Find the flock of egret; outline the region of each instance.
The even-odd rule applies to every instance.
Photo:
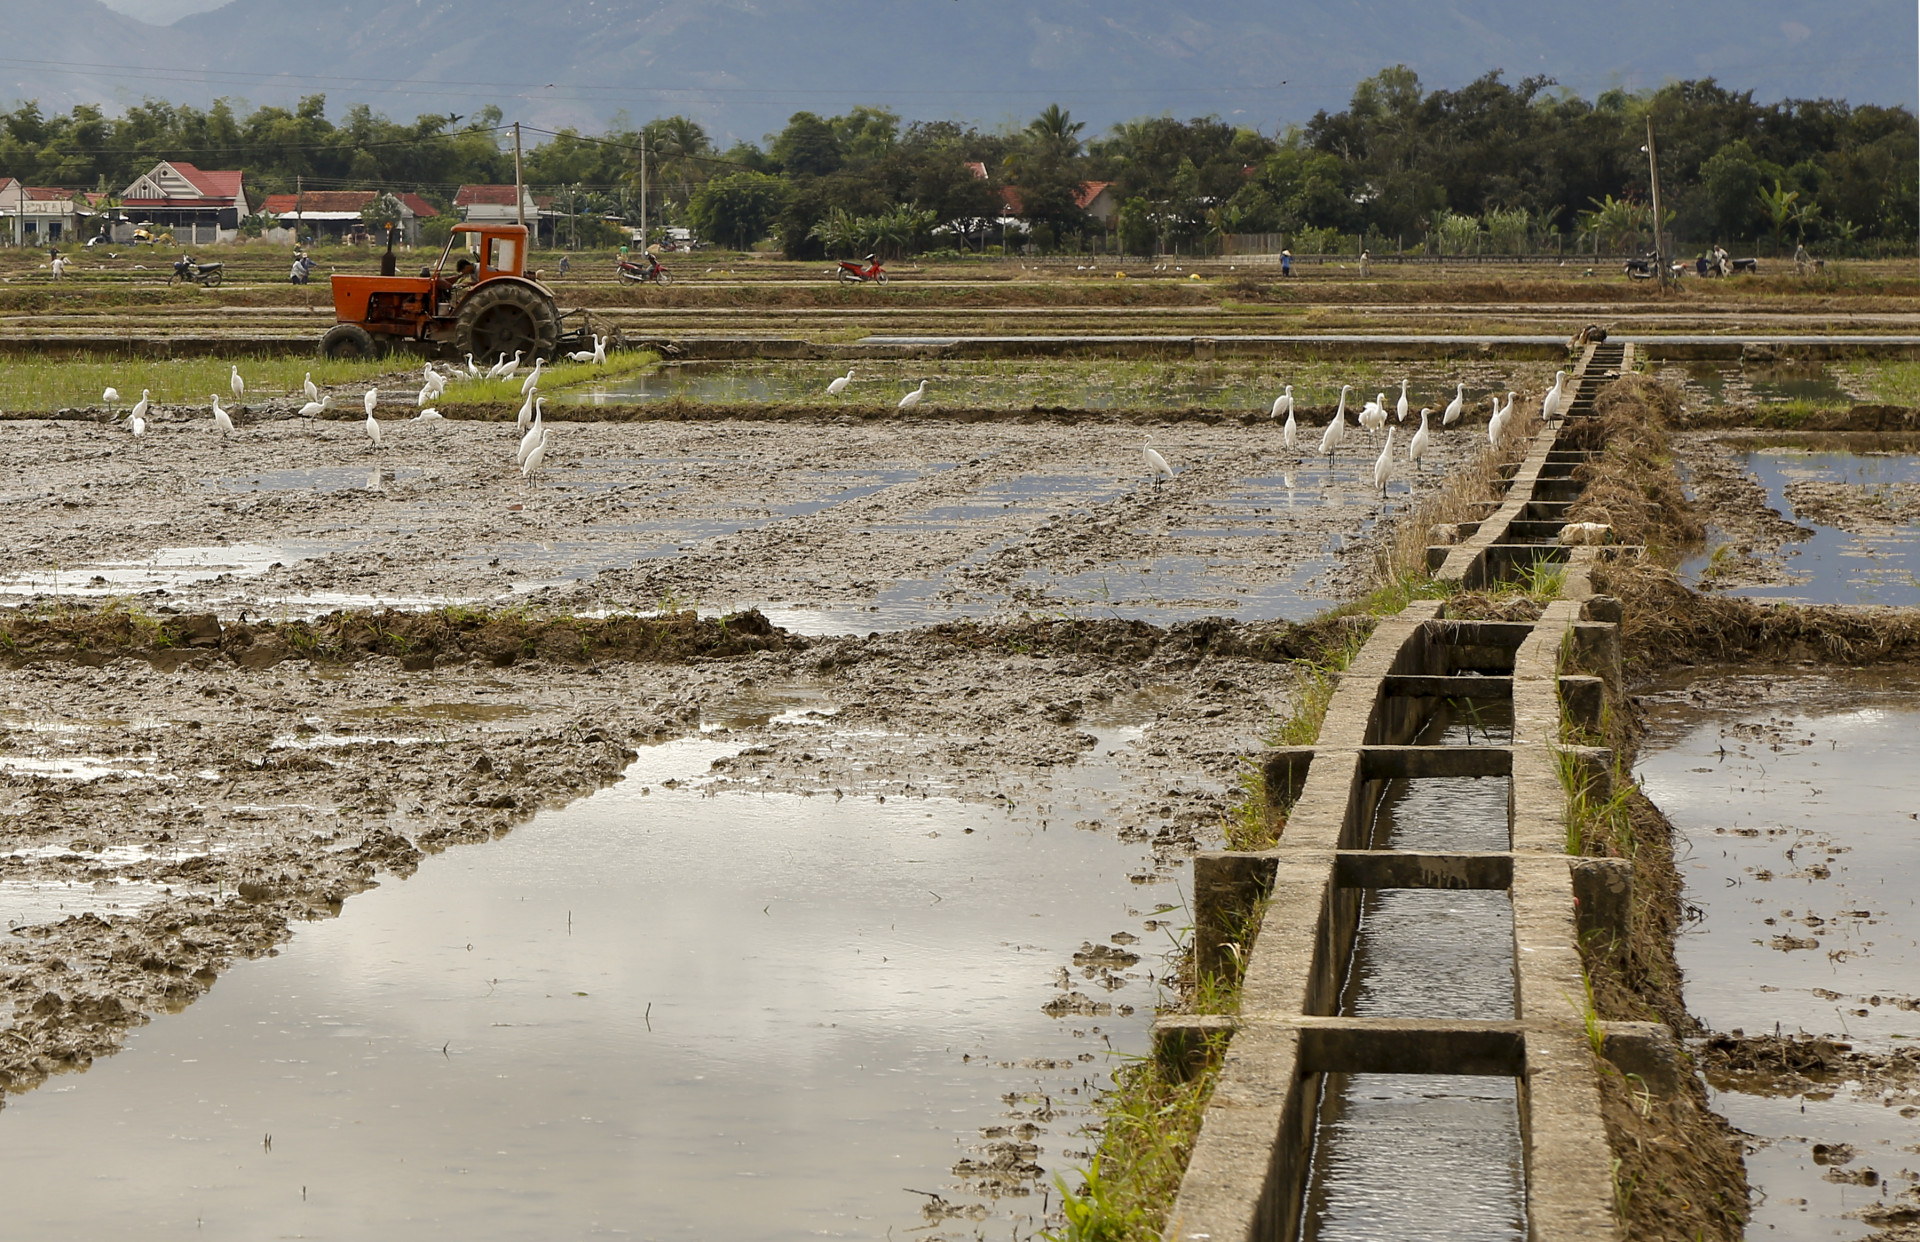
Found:
[[[444,421],[433,405],[453,382],[487,379],[511,379],[520,369],[521,352],[510,358],[503,354],[494,366],[483,370],[468,353],[464,366],[453,364],[443,373],[430,360],[422,369],[422,386],[414,399],[419,412],[409,422]],[[545,370],[545,359],[538,359],[522,381],[521,392],[525,401],[518,414],[517,429],[524,431],[516,455],[516,465],[525,479],[531,480],[547,459],[549,430],[543,420],[544,399],[537,391]],[[364,425],[371,452],[383,449],[386,441],[376,411],[380,401],[380,388],[368,387],[362,398],[366,416]],[[329,407],[332,395],[322,394],[309,372],[304,376],[303,391],[307,399],[298,412],[303,417],[316,417]],[[128,427],[136,439],[148,432],[147,416],[151,403],[151,391],[143,388],[141,398],[128,412]],[[224,437],[234,434],[235,426],[218,393],[210,394],[211,418],[215,429]],[[568,358],[580,363],[606,364],[607,337],[595,336],[593,349],[574,352]],[[247,385],[236,364],[230,367],[229,388],[236,406],[244,402]],[[119,391],[111,385],[103,391],[102,400],[111,407],[121,400]]]
[[[550,430],[544,422],[544,398],[538,392],[547,362],[538,358],[520,386],[523,399],[515,424],[520,436],[514,464],[530,482],[547,458]],[[1393,474],[1396,424],[1405,424],[1411,412],[1407,378],[1401,381],[1398,399],[1390,408],[1383,390],[1356,413],[1355,422],[1372,437],[1385,430],[1385,440],[1373,466],[1373,487],[1384,494]],[[438,421],[442,417],[433,405],[452,382],[511,378],[520,370],[520,352],[483,370],[468,353],[464,367],[453,363],[444,374],[430,360],[422,369],[422,385],[415,398],[419,412],[410,422]],[[1330,466],[1350,431],[1346,410],[1355,386],[1342,384],[1338,405],[1319,440],[1317,454],[1327,456]],[[1292,385],[1287,385],[1271,405],[1271,419],[1282,420],[1282,442],[1288,451],[1298,451],[1301,444]],[[1487,431],[1489,446],[1499,448],[1511,425],[1517,392],[1507,391],[1504,406],[1497,393],[1491,395],[1492,412]],[[1407,443],[1406,456],[1420,470],[1432,438],[1431,407],[1421,407],[1418,426]],[[1554,383],[1542,400],[1541,417],[1550,421],[1562,413],[1569,398],[1566,371],[1557,371]],[[376,412],[380,391],[372,386],[364,392],[365,427],[372,451],[384,448],[384,437]],[[298,412],[307,418],[327,410],[332,397],[322,394],[308,372],[303,386],[307,401]],[[1176,475],[1166,457],[1151,446],[1151,435],[1141,449],[1144,465],[1157,478]],[[135,438],[146,435],[151,390],[146,390],[129,412],[129,427]],[[1459,382],[1452,400],[1441,410],[1440,427],[1452,426],[1466,411],[1465,383]],[[217,393],[210,396],[213,426],[225,437],[236,430]],[[593,350],[576,351],[567,357],[580,363],[605,364],[607,338],[595,336]],[[930,382],[924,379],[897,402],[900,410],[912,410],[926,398]],[[229,387],[236,405],[244,401],[247,386],[236,365],[231,368]],[[842,395],[855,376],[852,368],[826,385],[828,395]],[[110,406],[121,400],[117,388],[107,387],[102,398]]]

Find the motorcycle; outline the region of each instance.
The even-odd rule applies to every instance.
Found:
[[[627,283],[654,283],[663,285],[669,283],[669,279],[667,269],[649,256],[649,260],[644,262],[623,258],[616,258],[617,273],[620,280]]]
[[[1648,254],[1627,259],[1623,269],[1630,279],[1641,280],[1655,279],[1659,272],[1659,255]]]
[[[217,286],[223,281],[224,263],[218,262],[206,264],[196,263],[184,255],[181,260],[175,263],[167,284],[172,285],[176,280],[189,283],[199,283],[208,288]]]
[[[844,283],[863,283],[870,282],[886,285],[888,278],[882,264],[871,254],[866,257],[866,267],[854,261],[841,260],[838,264],[838,279]]]

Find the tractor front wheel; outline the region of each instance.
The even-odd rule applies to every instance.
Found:
[[[520,354],[523,362],[538,357],[553,358],[557,352],[561,333],[557,308],[535,290],[517,282],[500,281],[483,284],[468,297],[458,313],[454,345],[458,353],[470,353],[479,359]]]
[[[374,337],[358,324],[339,323],[322,337],[318,352],[321,359],[338,360],[368,360],[378,357],[379,351]]]

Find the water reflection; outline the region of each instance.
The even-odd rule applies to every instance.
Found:
[[[124,1053],[13,1101],[0,1117],[10,1224],[24,1236],[255,1238],[266,1236],[556,1237],[609,1231],[706,1238],[887,1237],[925,1224],[915,1186],[964,1205],[1006,1155],[987,1132],[1027,1134],[1033,1164],[1063,1172],[1085,1157],[1070,1134],[1101,1078],[1107,1050],[1141,1051],[1153,1003],[1145,965],[1075,1015],[1047,1016],[1075,948],[1143,927],[1127,918],[1128,875],[1143,870],[1142,848],[1058,825],[1111,816],[1111,770],[1080,768],[1053,791],[1050,829],[1019,815],[942,801],[713,794],[697,777],[736,746],[693,738],[644,752],[623,783],[492,844],[432,858],[413,879],[355,898],[341,919],[304,927],[276,960],[239,964],[189,1011],[135,1032]],[[1041,1205],[1012,1170],[981,1208],[1026,1233],[1037,1227]]]

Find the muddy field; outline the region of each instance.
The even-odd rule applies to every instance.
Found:
[[[361,423],[273,419],[221,438],[202,409],[162,410],[144,440],[97,423],[25,421],[8,424],[3,464],[14,482],[0,503],[15,532],[0,555],[0,592],[17,600],[125,596],[151,607],[294,616],[341,607],[529,604],[557,610],[761,607],[789,628],[851,632],[1034,610],[1170,618],[1304,616],[1363,580],[1366,560],[1329,555],[1481,449],[1484,436],[1469,426],[1436,435],[1423,471],[1401,460],[1384,502],[1371,487],[1375,453],[1358,434],[1333,461],[1284,450],[1271,424],[964,423],[928,420],[676,423],[551,423],[548,462],[531,485],[513,467],[518,436],[509,424],[388,422],[385,451],[374,452]],[[1141,460],[1149,434],[1177,473],[1156,481]]]

